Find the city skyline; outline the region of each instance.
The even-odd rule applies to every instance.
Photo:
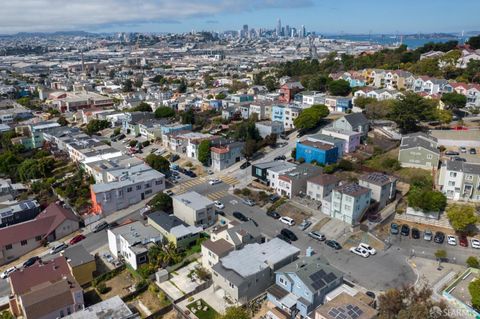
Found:
[[[180,6],[172,0],[158,0],[142,3],[132,0],[108,0],[100,2],[92,0],[67,2],[56,0],[31,0],[26,3],[11,2],[3,4],[0,14],[0,34],[8,34],[20,32],[46,32],[80,30],[95,32],[174,32],[239,30],[245,25],[256,29],[260,28],[276,30],[279,18],[282,22],[282,26],[288,25],[299,30],[303,25],[307,30],[327,34],[353,33],[357,34],[380,33],[421,33],[475,31],[480,29],[480,23],[475,15],[480,9],[480,3],[473,3],[467,0],[459,0],[454,7],[447,0],[417,2],[410,0],[394,3],[378,3],[374,1],[365,1],[361,6],[352,0],[332,1],[298,0],[294,3],[284,0],[254,0],[244,1],[240,4],[225,0],[184,0]],[[392,20],[392,16],[400,18]]]

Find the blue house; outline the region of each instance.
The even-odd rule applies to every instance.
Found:
[[[190,124],[168,124],[170,125],[165,125],[161,127],[162,136],[163,135],[164,135],[172,133],[177,131],[188,130],[192,130],[192,125]]]
[[[352,98],[343,97],[339,97],[335,100],[337,100],[336,105],[336,111],[341,112],[345,112],[353,107]]]
[[[318,256],[303,257],[283,267],[275,272],[275,284],[267,290],[267,299],[278,308],[288,312],[292,319],[299,314],[304,318],[319,306],[323,304],[326,295],[333,290],[343,284],[343,274],[336,269],[328,265]]]
[[[366,86],[366,82],[364,80],[360,79],[353,78],[348,76],[346,80],[349,82],[350,87],[361,87]]]
[[[237,95],[232,95],[230,98],[232,102],[237,103],[249,102],[253,102],[254,101],[254,97],[253,95],[243,94],[235,94]]]
[[[285,107],[281,105],[273,105],[272,108],[272,113],[271,117],[272,121],[277,121],[283,123],[284,123],[285,119]]]
[[[296,147],[296,160],[298,161],[302,158],[306,163],[310,163],[315,160],[317,163],[326,165],[336,163],[338,159],[339,152],[337,147],[333,145],[327,144],[320,142],[306,140],[306,141],[297,142]]]

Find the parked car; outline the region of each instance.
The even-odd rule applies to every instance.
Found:
[[[425,239],[423,240],[430,241],[431,241],[433,237],[433,235],[432,231],[427,229],[428,230],[425,230],[423,238]]]
[[[312,231],[308,233],[308,236],[319,241],[323,241],[327,239],[326,238],[325,235],[321,233],[318,231]]]
[[[397,235],[399,232],[399,228],[398,224],[394,223],[391,223],[390,228],[390,233],[393,235]]]
[[[475,148],[470,148],[469,153],[472,155],[476,155],[477,153]]]
[[[466,153],[467,152],[466,147],[463,146],[459,148],[459,151],[462,153]]]
[[[23,268],[27,268],[31,266],[37,262],[37,261],[41,260],[41,258],[37,256],[33,256],[35,257],[32,257],[27,260],[23,263]]]
[[[233,212],[233,214],[232,215],[237,219],[243,222],[247,222],[249,219],[244,215],[240,212]]]
[[[365,257],[363,258],[368,258],[370,254],[369,255],[368,251],[362,248],[358,247],[351,247],[349,251],[360,256]]]
[[[303,220],[299,226],[298,225],[299,229],[301,229],[303,231],[309,227],[312,223],[308,220]]]
[[[250,166],[251,166],[251,163],[248,161],[244,162],[240,167],[240,169],[245,169]]]
[[[447,156],[457,156],[461,153],[454,151],[446,151],[445,154]]]
[[[213,178],[215,179],[210,179],[209,182],[209,184],[213,186],[214,185],[222,183],[223,182],[219,179]]]
[[[52,248],[50,250],[50,254],[55,254],[67,248],[68,246],[68,245],[62,242],[55,242],[54,244],[53,242]]]
[[[466,236],[464,235],[460,235],[459,238],[459,245],[463,247],[468,247],[468,240]]]
[[[274,161],[283,160],[287,159],[286,158],[286,156],[284,155],[280,156],[278,156],[274,158]]]
[[[225,207],[225,205],[221,202],[217,200],[215,201],[214,202],[214,206],[219,209],[224,209]]]
[[[456,246],[457,244],[456,237],[452,235],[447,235],[447,242],[449,245]]]
[[[224,216],[226,216],[225,212],[217,210],[215,210],[215,214],[218,215],[226,217]]]
[[[472,238],[470,242],[471,242],[471,247],[476,249],[480,249],[480,240],[473,238]]]
[[[8,278],[10,274],[18,270],[17,269],[14,265],[13,267],[11,267],[7,269],[3,272],[0,274],[0,278],[4,279]]]
[[[376,250],[372,247],[369,245],[365,243],[360,243],[358,246],[358,247],[363,249],[367,251],[370,255],[374,255],[376,254]]]
[[[286,216],[283,216],[279,218],[279,221],[290,226],[291,226],[295,225],[295,221],[291,218]]]
[[[256,202],[250,199],[245,199],[244,198],[243,203],[249,206],[255,206],[256,203],[254,203]]]
[[[467,160],[464,158],[460,157],[456,156],[458,157],[452,157],[451,160],[456,161],[466,162]]]
[[[408,225],[404,224],[401,227],[400,235],[401,234],[403,236],[409,236],[410,234],[410,227]]]
[[[80,234],[72,238],[69,242],[70,245],[73,245],[85,239],[86,237],[84,235]]]
[[[441,232],[436,232],[434,238],[434,242],[440,244],[442,244],[443,243],[445,238],[445,234]]]
[[[180,157],[179,155],[175,154],[170,157],[170,161],[173,162],[177,161]]]
[[[291,240],[287,238],[287,237],[280,233],[276,236],[276,237],[290,244],[291,242]]]
[[[328,246],[336,250],[340,250],[342,247],[339,243],[334,240],[327,240],[326,239],[325,244]]]
[[[274,211],[267,211],[266,215],[271,217],[275,219],[279,219],[281,216],[280,214]]]
[[[109,226],[109,225],[106,221],[102,221],[102,222],[98,224],[94,227],[93,232],[96,233],[108,228]]]
[[[280,196],[277,194],[272,194],[274,195],[270,196],[269,200],[271,200],[269,201],[273,203],[276,202],[279,198],[280,200]]]
[[[297,236],[290,230],[285,228],[281,230],[281,234],[286,237],[290,240],[292,241],[296,241],[298,239]]]
[[[412,228],[412,238],[415,239],[419,239],[420,237],[420,231],[416,228]]]

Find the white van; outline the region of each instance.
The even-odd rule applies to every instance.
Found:
[[[282,216],[279,220],[280,221],[283,223],[288,225],[291,226],[295,225],[295,221],[291,218],[286,216]]]
[[[62,242],[53,242],[51,245],[50,254],[55,254],[67,248],[68,246],[68,245]]]

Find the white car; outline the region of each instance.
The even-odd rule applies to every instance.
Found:
[[[12,267],[7,269],[3,272],[0,275],[1,278],[4,279],[8,278],[10,274],[16,271],[18,269],[14,266]]]
[[[449,245],[456,246],[457,244],[456,237],[451,235],[447,235],[447,242]]]
[[[365,243],[361,243],[358,245],[358,249],[359,248],[366,250],[370,255],[374,255],[376,254],[376,250],[372,247]]]
[[[370,254],[369,253],[368,251],[360,247],[352,247],[351,249],[350,247],[350,252],[351,252],[360,256],[365,257],[363,258],[368,258]]]
[[[214,201],[214,203],[215,207],[219,209],[223,209],[225,207],[224,204],[219,201]]]
[[[213,186],[214,185],[218,184],[222,182],[220,179],[210,179],[209,182],[209,184]]]
[[[480,249],[480,240],[473,238],[471,240],[471,247],[476,249]]]
[[[291,218],[286,216],[281,216],[283,217],[280,217],[279,221],[290,226],[291,226],[295,225],[295,221]]]

